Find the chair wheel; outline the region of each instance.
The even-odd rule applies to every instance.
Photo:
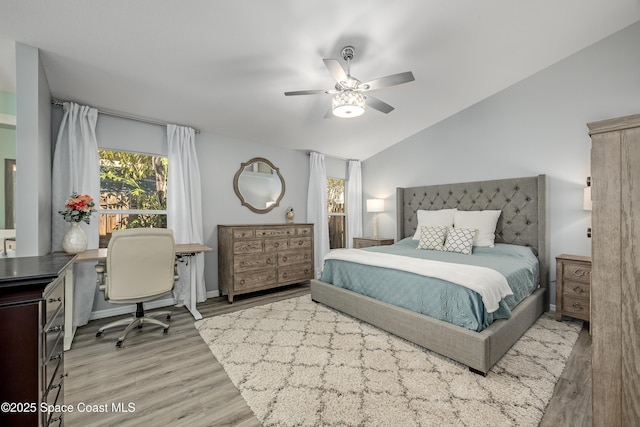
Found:
[[[143,325],[141,323],[137,325],[138,330],[139,329],[142,329]]]
[[[120,340],[119,339],[116,343],[116,347],[121,348],[125,347],[124,346],[124,341]]]
[[[164,328],[163,331],[164,334],[168,334],[169,328]]]
[[[168,314],[166,317],[167,320],[170,320],[171,318],[171,314]]]
[[[101,337],[104,333],[103,331],[99,331],[96,333],[96,337]]]

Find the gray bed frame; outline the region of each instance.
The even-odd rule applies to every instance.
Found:
[[[513,310],[511,318],[498,320],[481,332],[476,332],[362,295],[315,279],[311,281],[311,300],[324,304],[468,366],[472,371],[485,374],[537,319],[544,312],[549,310],[549,285],[548,252],[546,186],[546,175],[476,182],[401,188],[397,188],[397,240],[414,235],[417,225],[417,211],[456,208],[460,210],[474,210],[497,209],[503,210],[496,228],[496,241],[533,247],[537,253],[540,265],[540,287]]]

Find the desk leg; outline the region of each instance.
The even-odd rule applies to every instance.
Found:
[[[190,302],[188,307],[187,307],[193,316],[195,320],[199,320],[204,317],[199,312],[196,307],[197,294],[196,283],[197,282],[196,277],[195,267],[194,263],[190,263]]]
[[[70,265],[65,272],[64,284],[65,288],[64,305],[65,303],[64,312],[65,319],[64,322],[64,351],[69,351],[75,334],[76,328],[73,327],[73,315],[74,293],[74,277],[73,273],[74,265]]]
[[[181,253],[176,256],[178,262],[186,262],[185,269],[189,271],[190,289],[190,300],[186,303],[186,307],[193,316],[195,320],[199,320],[204,317],[199,312],[196,307],[197,294],[196,283],[196,276],[195,267],[194,263],[187,262],[197,253]]]

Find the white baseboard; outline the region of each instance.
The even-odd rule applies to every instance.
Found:
[[[136,304],[121,306],[101,310],[93,311],[90,316],[89,320],[93,320],[135,313],[136,309]],[[145,303],[145,309],[152,309],[173,306],[175,305],[175,301],[173,297],[150,301]],[[207,292],[207,298],[218,297],[220,292],[216,290]]]

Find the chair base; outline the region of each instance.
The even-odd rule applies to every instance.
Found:
[[[137,308],[135,313],[132,318],[122,319],[108,324],[99,328],[96,337],[102,336],[106,330],[120,326],[126,326],[118,338],[116,345],[118,347],[124,347],[124,341],[128,333],[135,328],[141,329],[146,323],[162,326],[164,334],[168,334],[169,324],[156,319],[156,317],[165,316],[168,321],[171,317],[171,311],[159,311],[149,314],[145,314],[142,303],[137,303]]]

